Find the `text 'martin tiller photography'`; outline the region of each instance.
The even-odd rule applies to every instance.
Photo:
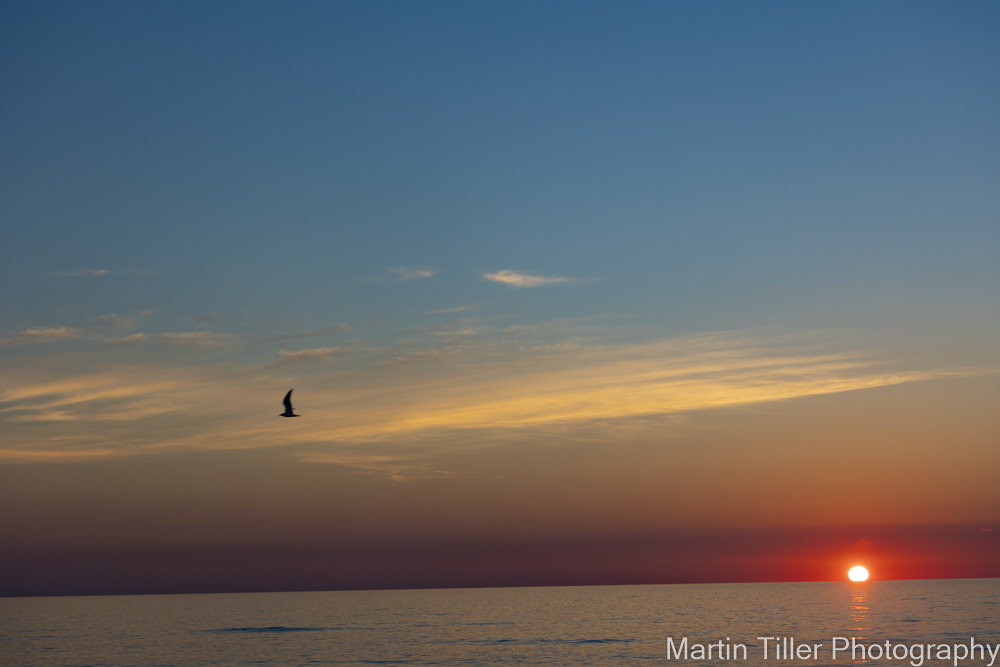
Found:
[[[967,660],[993,667],[1000,649],[1000,645],[978,643],[973,636],[967,642],[955,643],[931,643],[927,642],[895,643],[888,640],[882,643],[863,643],[852,637],[832,637],[829,644],[796,641],[794,637],[759,636],[755,638],[762,643],[758,649],[763,660],[791,661],[814,661],[828,657],[832,660],[849,658],[853,661],[907,661],[913,667],[920,667],[929,660],[949,662],[955,667]],[[730,638],[709,644],[689,643],[688,637],[683,637],[678,641],[668,636],[666,648],[667,660],[697,661],[710,660],[719,661],[748,659],[748,647],[741,643],[730,643]]]

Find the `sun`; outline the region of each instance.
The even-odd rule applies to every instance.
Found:
[[[854,566],[848,571],[848,576],[851,581],[858,582],[866,581],[869,577],[869,573],[867,569],[861,566]]]

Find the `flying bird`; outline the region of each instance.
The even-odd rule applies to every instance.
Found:
[[[285,396],[283,402],[285,409],[283,413],[278,416],[285,417],[299,417],[300,415],[295,414],[293,411],[293,407],[291,401],[291,395],[293,390],[289,390]]]

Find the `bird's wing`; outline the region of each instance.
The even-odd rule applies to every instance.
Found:
[[[291,395],[293,390],[289,390],[283,399],[283,403],[286,409],[290,411],[293,409],[291,402]]]

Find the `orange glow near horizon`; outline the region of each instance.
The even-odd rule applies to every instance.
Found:
[[[869,577],[869,573],[867,569],[861,566],[854,566],[849,570],[848,575],[849,579],[854,582],[861,582],[866,581]]]

